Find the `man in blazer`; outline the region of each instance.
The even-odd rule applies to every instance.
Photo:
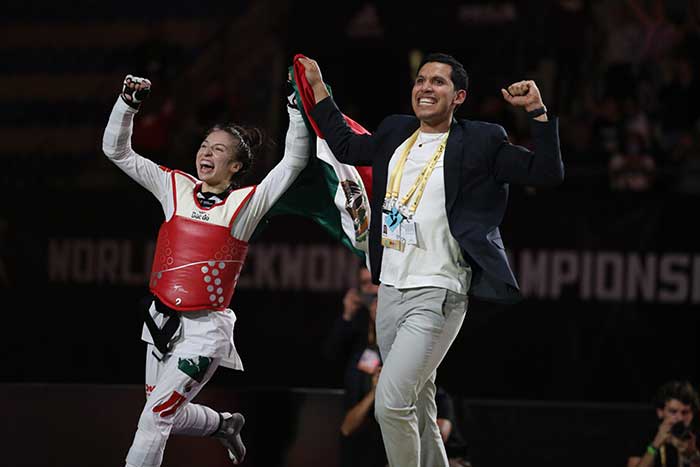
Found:
[[[466,99],[468,76],[461,63],[447,54],[429,54],[421,63],[411,93],[414,115],[393,115],[384,119],[372,135],[358,135],[351,131],[327,90],[317,63],[306,57],[297,58],[304,67],[306,78],[313,90],[316,105],[310,112],[338,161],[351,165],[372,165],[373,175],[369,245],[369,261],[374,282],[380,284],[377,317],[377,337],[384,366],[376,389],[375,415],[380,425],[391,467],[447,467],[447,459],[436,422],[435,373],[465,319],[468,294],[490,302],[513,303],[520,299],[519,287],[507,260],[499,229],[506,209],[509,183],[549,187],[561,183],[564,172],[559,146],[557,118],[550,119],[534,81],[521,81],[501,90],[504,99],[514,106],[523,107],[531,118],[536,152],[509,143],[504,128],[492,123],[453,119],[454,112]]]

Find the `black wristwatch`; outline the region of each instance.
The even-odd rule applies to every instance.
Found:
[[[547,109],[544,105],[543,106],[530,111],[526,112],[529,117],[534,119],[535,118],[547,113]]]

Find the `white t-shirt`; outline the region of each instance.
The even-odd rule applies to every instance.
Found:
[[[262,218],[289,187],[306,165],[308,161],[309,135],[300,112],[289,107],[289,127],[286,135],[284,157],[263,179],[232,225],[232,236],[247,242]],[[166,221],[174,215],[174,201],[171,176],[154,162],[136,153],[131,147],[131,137],[135,110],[118,98],[114,106],[103,136],[103,150],[110,160],[133,179],[153,194],[161,203]],[[181,313],[181,328],[179,336],[172,346],[173,355],[222,358],[222,366],[243,370],[242,363],[235,349],[233,338],[233,332],[236,316],[230,308],[223,311],[203,311]],[[151,306],[151,312],[157,325],[161,325],[164,317]],[[147,328],[144,324],[142,339],[150,344],[154,343]]]
[[[381,283],[401,289],[424,287],[428,286],[444,288],[462,294],[467,294],[472,271],[463,259],[458,241],[450,234],[445,204],[444,167],[444,150],[435,168],[429,178],[422,197],[413,218],[417,226],[417,245],[406,244],[404,252],[384,247],[380,277]],[[411,149],[406,161],[400,185],[399,200],[406,194],[435,152],[447,133],[421,133]],[[395,151],[390,161],[388,170],[390,174],[401,156],[409,140],[405,140]],[[415,195],[408,202],[409,207],[415,199]]]

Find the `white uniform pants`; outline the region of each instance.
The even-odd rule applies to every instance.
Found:
[[[137,467],[157,467],[161,464],[166,443],[170,434],[177,434],[195,436],[208,436],[216,431],[220,422],[219,413],[205,406],[189,403],[211,378],[219,365],[221,359],[208,357],[169,355],[161,362],[152,355],[153,346],[149,344],[147,348],[146,365],[146,403],[140,417],[134,439],[126,458],[126,465]]]
[[[448,467],[448,460],[436,421],[435,384],[436,371],[461,327],[467,308],[467,296],[440,288],[428,287],[412,289],[399,289],[381,284],[379,291],[376,323],[378,343],[383,361],[383,366],[376,391],[375,416],[380,425],[390,467]]]

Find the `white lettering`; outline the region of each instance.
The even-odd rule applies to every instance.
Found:
[[[121,269],[120,274],[123,279],[123,282],[129,285],[138,285],[147,283],[147,277],[149,277],[149,269],[146,268],[141,271],[134,271],[132,268],[134,253],[133,254],[132,242],[125,240],[120,242]],[[140,262],[136,262],[136,264],[143,264]]]
[[[566,250],[537,250],[523,249],[514,253],[514,257],[518,258],[519,273],[518,277],[523,295],[528,298],[559,300],[570,286],[578,290],[578,298],[585,300],[598,300],[624,302],[642,301],[649,303],[700,303],[700,256],[677,253],[628,253],[609,251],[601,252]]]
[[[101,284],[105,283],[119,285],[146,285],[154,248],[154,242],[140,242],[136,240],[114,239],[49,239],[47,263],[48,279],[49,283]],[[132,268],[133,263],[143,265],[144,269],[140,271]],[[133,261],[143,255],[143,260]]]
[[[238,283],[238,289],[305,290],[324,292],[345,290],[352,285],[357,273],[358,261],[357,257],[345,247],[340,245],[294,245],[256,244],[250,249],[247,261]]]
[[[661,257],[660,268],[660,279],[661,287],[659,291],[659,300],[663,303],[679,303],[685,301],[688,295],[688,280],[684,270],[688,268],[689,259],[687,255],[677,254],[668,254]],[[684,269],[679,272],[679,268]]]
[[[279,287],[279,282],[276,275],[275,260],[279,255],[279,248],[276,246],[271,246],[267,248],[262,248],[250,249],[256,253],[253,256],[253,265],[254,283],[259,284],[266,284],[266,286],[273,289]]]
[[[554,300],[577,291],[579,299],[626,302],[643,301],[649,303],[700,303],[700,255],[677,253],[656,254],[562,250],[523,250],[512,252],[519,273],[518,277],[523,295],[528,298]],[[343,245],[255,244],[251,248],[238,285],[238,289],[303,290],[319,292],[340,291],[352,286],[355,280],[359,259]],[[48,240],[47,270],[49,283],[75,284],[108,284],[147,287],[155,242],[126,239],[53,238]]]
[[[304,257],[306,253],[305,249],[298,246],[283,245],[280,248],[281,259],[280,257],[280,265],[281,287],[285,289],[294,290],[298,290],[302,289],[304,282]]]
[[[641,292],[644,301],[651,302],[654,298],[655,289],[657,260],[656,255],[651,254],[642,259],[638,254],[629,254],[627,262],[627,271],[626,296],[627,300],[634,301],[638,300],[638,292]]]
[[[695,256],[693,259],[693,264],[692,275],[693,279],[692,286],[692,293],[691,302],[695,304],[700,302],[700,256]]]
[[[588,251],[584,251],[582,255],[582,261],[580,291],[580,297],[585,300],[590,300],[592,296],[592,260],[593,254]]]
[[[95,252],[94,243],[86,239],[74,240],[72,247],[71,264],[71,273],[72,277],[75,282],[83,284],[95,282]]]
[[[117,271],[120,261],[120,244],[115,240],[103,240],[97,246],[97,255],[95,281],[99,283],[105,282],[110,283],[115,283],[117,280]]]
[[[529,250],[523,250],[520,256],[520,284],[522,292],[525,296],[534,296],[542,298],[546,298],[547,288],[547,274],[548,260],[547,253],[542,251],[538,252],[536,256]]]
[[[562,286],[574,284],[578,278],[578,258],[575,252],[569,251],[557,251],[552,254],[552,275],[550,291],[550,297],[555,299],[561,296]]]
[[[70,240],[66,240],[50,239],[48,245],[48,278],[49,282],[68,282],[70,276],[69,272],[71,263],[71,255]]]
[[[595,288],[597,298],[604,300],[620,301],[622,297],[623,283],[623,263],[622,254],[610,252],[605,252],[597,255]]]
[[[311,291],[331,290],[332,286],[332,274],[330,253],[327,248],[320,246],[313,246],[309,251],[308,261],[307,278]]]

